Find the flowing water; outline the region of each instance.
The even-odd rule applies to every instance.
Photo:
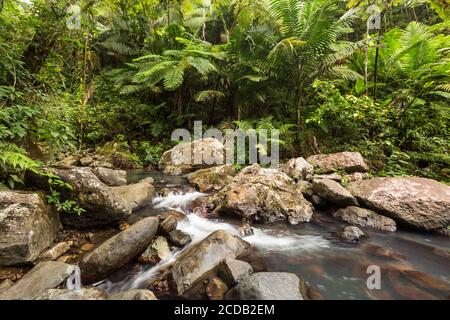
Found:
[[[369,237],[359,244],[348,244],[339,239],[336,234],[344,225],[325,212],[316,213],[311,223],[291,226],[285,224],[269,225],[255,225],[255,235],[245,238],[255,249],[253,260],[259,270],[292,272],[307,281],[326,299],[447,299],[450,294],[450,240],[445,237],[432,234],[401,230],[394,233],[387,233],[367,231]],[[187,215],[188,221],[179,224],[177,228],[191,235],[194,243],[203,239],[213,232],[219,230],[224,230],[232,234],[238,234],[239,220],[230,218],[218,219],[209,219],[198,215],[187,210],[189,203],[203,195],[191,189],[184,178],[165,176],[158,172],[132,171],[129,174],[130,183],[149,176],[154,177],[156,189],[169,188],[174,193],[155,199],[153,205],[138,212],[139,216],[153,216],[167,209],[179,210]],[[169,260],[152,267],[133,264],[127,266],[105,281],[101,286],[111,292],[144,287],[155,277],[162,268],[172,263],[180,252],[173,252]],[[381,290],[369,290],[367,286],[368,267],[374,265],[381,268]]]

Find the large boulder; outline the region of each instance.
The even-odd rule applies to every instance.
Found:
[[[318,196],[322,198],[339,206],[358,206],[358,202],[355,197],[353,197],[351,193],[343,187],[337,182],[333,180],[327,179],[317,179],[313,181],[312,188],[313,193]]]
[[[377,212],[387,216],[401,223],[423,230],[434,230],[447,227],[450,223],[450,187],[446,185],[430,179],[414,177],[396,177],[394,178],[379,178],[351,183],[347,188],[358,200],[360,203]]]
[[[290,160],[285,164],[280,166],[280,170],[284,172],[293,179],[296,180],[305,180],[307,176],[315,174],[314,173],[314,167],[302,157],[298,158],[295,158]]]
[[[56,288],[75,272],[78,267],[60,262],[42,262],[36,266],[10,288],[5,290],[0,293],[0,300],[31,300],[35,299],[48,290]]]
[[[231,181],[222,189],[213,195],[202,200],[201,203],[207,205],[207,210],[220,214],[233,214],[259,222],[270,223],[281,221],[287,221],[292,224],[296,224],[310,221],[313,213],[313,207],[303,196],[300,187],[290,178],[284,173],[275,169],[263,169],[258,165],[254,165],[244,169]]]
[[[348,173],[359,172],[367,172],[369,169],[364,159],[360,153],[356,152],[339,152],[341,153],[325,154],[321,154],[308,157],[307,161],[313,165],[322,173],[329,173],[337,171],[344,171]]]
[[[202,280],[226,258],[236,258],[247,254],[250,248],[250,244],[238,237],[231,235],[224,231],[219,230],[213,233],[200,242],[190,247],[178,257],[170,269],[170,277],[172,281],[173,287],[177,295],[181,295],[191,288],[195,284]]]
[[[84,289],[75,290],[63,289],[50,289],[44,292],[35,299],[36,300],[68,300],[72,301],[73,300],[106,300],[108,296],[107,296],[106,292],[101,289],[97,288],[88,288]]]
[[[51,187],[61,192],[63,200],[75,200],[86,212],[79,215],[71,213],[61,213],[61,220],[64,225],[75,228],[89,228],[106,226],[126,220],[131,213],[131,207],[118,196],[114,193],[101,181],[92,173],[90,168],[64,167],[49,167],[44,169],[47,174],[53,174],[58,176],[66,183],[72,186],[72,189],[55,186]],[[27,184],[41,190],[50,190],[48,177],[28,172],[26,178]]]
[[[6,191],[0,193],[0,266],[18,265],[25,264],[35,261],[41,253],[52,244],[60,227],[59,214],[52,209],[40,195],[33,193]]]
[[[190,183],[196,187],[199,191],[204,193],[209,192],[217,191],[223,188],[232,178],[236,173],[234,166],[230,164],[227,165],[219,166],[211,168],[203,169],[194,172],[188,175],[187,177]]]
[[[116,187],[111,187],[110,190],[121,199],[134,211],[142,208],[152,203],[152,201],[155,195],[155,189],[153,185],[153,179],[149,178],[141,181],[137,183],[129,185]]]
[[[196,170],[210,167],[225,163],[226,150],[223,144],[219,140],[212,138],[204,138],[188,143],[179,144],[172,149],[164,153],[160,160],[158,166],[160,170],[164,170],[164,173],[174,175],[180,175],[195,171]],[[200,161],[194,161],[197,156]]]
[[[122,170],[116,170],[108,168],[102,167],[93,167],[92,171],[100,180],[108,186],[122,186],[127,184],[127,175],[126,171]]]
[[[150,217],[141,220],[122,232],[111,238],[89,253],[81,260],[80,265],[83,281],[90,283],[103,279],[142,253],[151,243],[158,229],[159,219],[154,217]]]
[[[368,227],[376,229],[383,231],[388,231],[393,232],[397,230],[395,221],[387,217],[380,215],[373,211],[355,206],[351,206],[346,208],[340,209],[333,214],[334,217],[344,221],[350,224],[362,227]]]
[[[304,300],[300,289],[302,284],[297,275],[291,273],[271,272],[260,272],[252,275],[240,282],[238,285],[228,292],[226,298],[234,300]]]

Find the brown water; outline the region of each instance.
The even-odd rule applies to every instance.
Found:
[[[295,226],[283,224],[271,225],[256,225],[256,235],[247,239],[255,248],[254,259],[257,263],[257,268],[261,270],[293,272],[308,282],[326,299],[448,299],[450,292],[450,240],[443,236],[427,233],[401,230],[394,233],[386,233],[367,230],[368,238],[357,244],[346,243],[339,239],[336,234],[345,224],[335,220],[328,212],[317,212],[312,222]],[[149,176],[154,178],[157,189],[167,187],[179,191],[180,195],[155,200],[181,210],[195,194],[190,193],[184,194],[188,187],[186,180],[180,177],[167,177],[158,172],[130,171],[129,176],[130,183]],[[139,287],[154,275],[157,269],[135,265],[129,265],[108,280],[103,286],[111,291],[121,290],[133,287]],[[190,221],[179,228],[191,234],[196,242],[215,230],[224,229],[232,233],[237,233],[238,220],[229,219],[217,220],[207,220],[185,211]],[[366,269],[372,265],[378,266],[381,271],[381,290],[369,290],[366,283],[369,276]],[[153,216],[165,208],[150,207],[142,210],[138,214],[144,216]]]

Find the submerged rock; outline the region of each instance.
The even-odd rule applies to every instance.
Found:
[[[239,284],[227,293],[226,299],[231,300],[304,300],[301,291],[300,292],[301,281],[294,273],[268,272],[262,272],[260,273],[255,273],[239,283]]]
[[[207,204],[207,210],[213,213],[220,214],[235,214],[247,219],[259,222],[270,223],[281,221],[287,221],[292,224],[297,224],[301,222],[307,222],[311,219],[313,212],[313,206],[304,198],[300,189],[285,173],[275,169],[263,169],[258,165],[254,165],[244,169],[230,182],[222,189],[213,195],[204,199],[202,202]]]
[[[190,183],[196,187],[199,191],[205,193],[210,192],[217,191],[223,188],[232,178],[236,173],[234,166],[230,164],[226,165],[220,166],[199,170],[194,172],[188,175],[187,177]]]
[[[56,175],[60,177],[62,181],[71,185],[73,189],[51,187],[61,192],[63,200],[74,200],[86,211],[80,215],[69,213],[61,213],[61,219],[64,225],[76,228],[95,228],[117,223],[126,219],[131,213],[131,208],[118,196],[113,192],[91,172],[90,168],[62,167],[49,167],[44,169],[47,173]],[[35,187],[42,190],[49,190],[50,188],[47,177],[28,172],[26,177],[27,185]]]
[[[290,160],[285,164],[280,166],[280,170],[285,173],[290,177],[295,180],[305,180],[309,175],[313,175],[314,173],[314,167],[302,157],[298,158],[295,158]]]
[[[118,300],[116,301],[123,300],[158,300],[151,290],[131,290],[129,291],[114,294],[109,297],[108,300]]]
[[[219,273],[222,278],[231,286],[233,286],[237,284],[243,280],[248,277],[253,273],[253,269],[251,265],[247,262],[234,259],[230,258],[226,258],[219,266]]]
[[[319,196],[339,206],[358,206],[358,202],[354,196],[337,182],[332,180],[326,179],[315,179],[312,185],[312,189],[315,195]]]
[[[115,170],[107,168],[101,167],[96,167],[92,169],[92,171],[98,178],[108,186],[122,186],[127,184],[127,175],[126,171],[120,170]]]
[[[361,238],[365,237],[366,235],[362,230],[357,227],[353,226],[347,226],[349,227],[345,227],[343,231],[340,234],[341,237],[345,240],[351,242],[359,242]]]
[[[30,193],[11,191],[0,192],[0,266],[5,266],[26,264],[35,261],[41,253],[52,244],[60,227],[59,214],[53,210],[40,195],[34,193]]]
[[[81,260],[80,265],[83,281],[90,283],[101,280],[115,271],[143,252],[149,245],[153,239],[158,229],[159,219],[154,217],[150,217],[142,220],[111,238],[89,253]]]
[[[53,289],[57,287],[61,284],[74,273],[77,267],[72,265],[67,264],[60,262],[42,262],[36,266],[10,288],[0,292],[0,300],[33,300],[49,289]]]
[[[321,154],[312,156],[307,158],[307,161],[313,165],[322,173],[329,173],[337,171],[344,171],[348,173],[359,172],[367,172],[369,169],[364,159],[360,153],[356,152],[339,152],[341,153],[325,154]]]
[[[362,227],[368,227],[384,231],[389,231],[393,232],[397,230],[395,221],[387,217],[378,214],[370,210],[362,208],[352,206],[342,209],[340,209],[333,214],[334,217],[344,221],[348,223]]]
[[[210,167],[225,163],[226,150],[223,144],[215,138],[206,138],[193,141],[194,142],[180,144],[163,154],[158,165],[159,169],[164,171],[165,174],[180,175],[191,172],[196,170]],[[195,157],[199,158],[199,161],[195,161]],[[213,161],[204,161],[209,159]]]
[[[369,180],[351,183],[347,188],[358,200],[362,204],[381,214],[385,215],[399,222],[419,229],[428,230],[434,230],[443,228],[450,224],[450,187],[446,185],[430,179],[411,177],[396,177],[394,178],[376,178]]]
[[[85,289],[74,290],[64,289],[51,289],[44,292],[35,299],[36,300],[107,300],[107,295],[105,291],[101,289],[97,288],[87,288]]]
[[[148,178],[150,179],[145,179],[135,184],[128,185],[124,186],[115,187],[111,187],[110,190],[120,198],[134,211],[144,207],[152,203],[152,201],[155,195],[155,189],[153,185],[153,178]]]
[[[225,259],[239,257],[247,254],[250,248],[250,244],[239,238],[231,235],[224,231],[216,231],[200,242],[190,247],[179,256],[171,267],[169,272],[173,287],[177,295],[181,295],[191,288],[195,284],[203,279]]]

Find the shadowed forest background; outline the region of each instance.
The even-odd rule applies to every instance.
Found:
[[[4,187],[14,188],[21,183],[23,172],[49,162],[60,160],[79,149],[94,148],[107,150],[113,148],[142,165],[156,165],[162,152],[171,147],[170,134],[176,128],[192,128],[193,120],[202,120],[204,124],[221,128],[264,129],[280,129],[282,142],[281,150],[283,158],[348,150],[362,152],[378,175],[418,175],[450,183],[450,129],[449,125],[450,71],[450,6],[446,0],[327,1],[323,0],[133,0],[83,1],[39,0],[31,1],[1,0],[0,5],[0,179]],[[381,9],[381,29],[366,30],[370,4]],[[79,14],[71,4],[81,7]]]

